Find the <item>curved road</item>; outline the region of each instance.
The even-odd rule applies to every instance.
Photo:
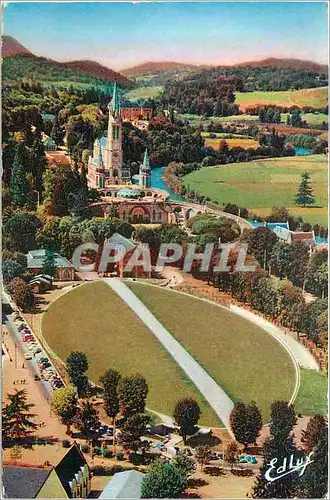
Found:
[[[241,316],[259,326],[265,330],[275,338],[286,346],[293,355],[299,366],[311,370],[319,371],[319,365],[308,349],[280,328],[254,313],[232,304],[230,307],[231,311]]]
[[[117,278],[104,278],[104,282],[130,307],[161,343],[199,390],[214,410],[232,436],[232,433],[229,423],[229,416],[233,407],[233,402],[223,390],[181,345],[164,327],[149,310],[121,280]]]

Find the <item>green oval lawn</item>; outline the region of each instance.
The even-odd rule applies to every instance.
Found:
[[[135,282],[126,282],[131,289],[154,314],[157,318],[212,376],[233,400],[256,401],[262,412],[264,420],[267,420],[271,403],[277,399],[289,400],[293,393],[295,385],[295,370],[292,360],[283,346],[264,330],[250,322],[218,306],[193,297],[157,287]]]

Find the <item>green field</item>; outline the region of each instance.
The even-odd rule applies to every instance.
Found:
[[[219,426],[219,420],[192,383],[188,380],[183,372],[134,313],[104,282],[98,282],[82,285],[63,295],[51,305],[43,317],[42,328],[44,339],[53,351],[64,361],[72,350],[80,350],[87,354],[89,362],[89,378],[97,383],[105,371],[111,367],[117,368],[122,374],[140,373],[145,376],[149,386],[148,407],[159,412],[171,415],[176,401],[183,397],[195,397],[202,409],[201,424]],[[233,399],[256,400],[266,420],[271,402],[278,398],[290,398],[294,389],[295,381],[294,367],[290,358],[282,346],[263,330],[224,309],[196,298],[177,293],[154,286],[128,281],[128,285],[166,327],[221,385]],[[264,390],[264,378],[267,372],[267,391]]]
[[[185,187],[198,192],[203,195],[210,197],[212,201],[217,201],[221,204],[231,202],[248,208],[253,212],[263,216],[268,215],[274,206],[286,206],[293,215],[302,216],[304,220],[327,225],[327,157],[323,155],[311,155],[307,156],[265,159],[244,163],[238,163],[205,168],[187,175],[183,179]],[[312,187],[316,197],[316,206],[311,208],[297,207],[294,202],[301,176],[304,171],[310,172],[312,181]]]
[[[259,117],[257,116],[244,114],[227,116],[219,117],[221,116],[213,116],[206,119],[202,119],[201,115],[187,114],[182,114],[177,117],[182,120],[189,120],[193,124],[198,122],[198,123],[202,122],[206,127],[212,120],[214,123],[219,122],[225,122],[246,121],[257,121]]]
[[[213,411],[181,369],[162,347],[144,324],[138,319],[133,311],[103,282],[99,281],[91,284],[84,284],[63,295],[51,305],[43,317],[42,326],[43,336],[49,347],[64,361],[72,350],[79,350],[84,352],[88,355],[89,365],[88,375],[90,379],[97,383],[102,375],[110,368],[116,368],[124,375],[139,373],[146,377],[149,388],[149,393],[147,403],[150,408],[166,414],[172,415],[175,404],[180,397],[193,397],[197,399],[202,411],[201,423],[205,425],[214,426],[222,425]]]
[[[285,106],[291,106],[296,105],[300,107],[309,106],[316,108],[324,108],[328,103],[328,91],[327,87],[319,87],[321,88],[306,89],[289,91],[269,92],[258,91],[252,92],[237,92],[235,102],[240,105],[241,109],[245,109],[247,107],[262,104],[271,104]]]
[[[140,87],[132,90],[126,93],[125,96],[126,97],[130,100],[134,101],[138,99],[143,99],[154,98],[158,96],[163,90],[163,87],[159,86],[143,86],[145,87]]]
[[[294,366],[285,349],[274,339],[262,329],[224,309],[196,298],[168,290],[135,282],[126,282],[131,289],[154,314],[157,318],[220,385],[233,400],[242,400],[248,402],[254,399],[260,408],[265,422],[267,421],[270,405],[276,399],[290,399],[294,390],[295,380]],[[265,377],[267,377],[267,390],[265,390]]]
[[[328,412],[327,407],[327,402],[328,380],[324,374],[319,372],[307,370],[301,370],[301,382],[299,391],[296,400],[294,404],[296,412],[308,416],[318,414],[327,415]]]

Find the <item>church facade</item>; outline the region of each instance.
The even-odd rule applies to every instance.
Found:
[[[112,100],[108,106],[109,110],[108,135],[94,141],[93,154],[89,159],[88,166],[88,183],[89,187],[102,190],[112,185],[124,185],[131,184],[130,173],[129,169],[123,162],[122,137],[123,132],[122,127],[122,122],[117,85],[115,82]]]

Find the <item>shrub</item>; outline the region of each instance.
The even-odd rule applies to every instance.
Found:
[[[38,376],[40,375],[35,374],[34,376],[34,380],[36,381],[40,381],[42,379]]]
[[[80,447],[81,451],[84,453],[88,453],[89,451],[89,445],[85,444],[82,444]]]
[[[63,448],[69,448],[71,445],[70,441],[66,439],[64,439],[63,438],[62,443]]]
[[[116,456],[117,460],[119,461],[123,461],[125,459],[124,454],[123,452],[118,452]]]
[[[98,456],[102,455],[102,449],[100,447],[96,446],[93,449],[93,454]]]
[[[106,476],[113,475],[116,473],[125,471],[130,470],[134,470],[134,467],[124,467],[120,465],[105,466],[101,465],[97,465],[91,468],[91,470],[94,476]]]
[[[106,458],[111,458],[115,455],[114,454],[111,450],[105,449],[103,451],[103,457]]]

